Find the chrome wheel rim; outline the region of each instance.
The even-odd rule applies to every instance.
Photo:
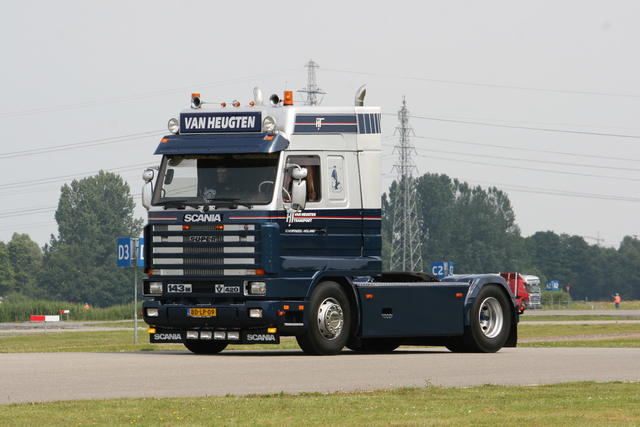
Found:
[[[480,329],[487,338],[494,338],[499,335],[502,330],[504,319],[502,307],[497,299],[493,297],[488,297],[482,303],[479,312],[479,321]]]
[[[322,336],[328,340],[336,339],[340,334],[344,326],[344,314],[340,304],[335,298],[327,298],[319,305],[318,316],[318,327]]]

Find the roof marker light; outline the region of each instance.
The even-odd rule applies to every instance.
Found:
[[[239,101],[235,100],[233,102],[233,106],[236,107],[240,107],[240,105],[241,105]]]
[[[199,93],[192,93],[191,98],[191,108],[196,109],[200,108],[202,104]]]
[[[293,104],[293,96],[292,91],[285,91],[284,94],[284,99],[283,104],[286,106],[292,106]]]

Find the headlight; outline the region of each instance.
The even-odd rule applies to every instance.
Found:
[[[260,308],[252,308],[254,309],[249,309],[249,317],[252,318],[262,318],[262,309]]]
[[[162,282],[149,282],[148,287],[149,285],[149,289],[148,293],[150,294],[161,295],[163,291],[163,289]]]
[[[159,313],[158,308],[147,308],[146,311],[146,316],[149,317],[158,317],[159,315]]]
[[[268,117],[265,117],[262,124],[263,132],[268,133],[273,133],[276,131],[276,127],[277,127],[275,118],[271,116],[266,116]]]
[[[254,295],[266,295],[266,283],[264,282],[249,282],[249,294]]]
[[[174,118],[173,118],[168,121],[168,130],[173,134],[178,134],[179,132],[179,123],[178,119]]]

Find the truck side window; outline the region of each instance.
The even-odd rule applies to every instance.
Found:
[[[287,164],[295,164],[300,166],[306,168],[308,172],[306,180],[307,182],[307,202],[316,202],[321,200],[320,169],[320,158],[317,156],[287,156]],[[287,171],[284,177],[283,186],[283,200],[286,202],[290,194],[292,182],[290,171]]]

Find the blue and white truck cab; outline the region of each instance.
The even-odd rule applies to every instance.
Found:
[[[145,228],[145,268],[148,278],[143,281],[143,315],[152,343],[182,343],[194,353],[219,353],[230,344],[279,343],[282,336],[294,336],[305,353],[326,355],[339,353],[345,346],[356,351],[391,351],[401,345],[444,345],[453,351],[493,352],[516,344],[518,316],[513,297],[503,278],[497,275],[451,276],[442,281],[422,272],[381,272],[381,151],[380,108],[364,106],[365,87],[357,92],[353,107],[296,106],[291,91],[265,100],[257,87],[251,102],[243,107],[239,102],[210,106],[193,93],[190,107],[168,123],[171,134],[163,138],[154,153],[162,156],[161,165],[144,171],[143,204],[148,211],[148,223]]]

